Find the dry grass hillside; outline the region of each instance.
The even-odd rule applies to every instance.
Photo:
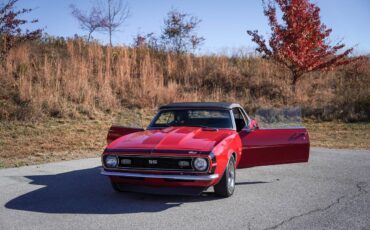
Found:
[[[0,119],[4,121],[15,120],[23,120],[30,121],[47,119],[51,117],[72,119],[83,118],[97,119],[118,113],[124,108],[155,108],[159,105],[174,101],[237,101],[251,112],[262,107],[275,107],[288,106],[293,104],[302,106],[304,117],[321,120],[370,121],[370,61],[343,67],[333,72],[318,72],[310,74],[299,82],[297,88],[297,95],[293,97],[290,92],[288,72],[271,62],[254,56],[247,55],[221,56],[196,56],[188,54],[179,55],[142,48],[115,47],[111,48],[102,46],[97,43],[87,43],[79,39],[64,40],[62,39],[48,38],[33,44],[26,44],[12,50],[0,68]]]
[[[147,123],[152,115],[154,109],[163,104],[174,101],[238,101],[252,114],[260,108],[294,106],[303,106],[304,125],[309,129],[312,146],[336,148],[369,148],[370,94],[370,61],[344,67],[330,73],[320,72],[312,73],[298,83],[297,95],[293,97],[290,92],[288,73],[280,67],[269,61],[253,56],[244,55],[224,56],[196,56],[188,54],[179,55],[141,48],[115,47],[111,48],[95,43],[87,43],[79,39],[66,40],[49,38],[32,44],[25,44],[12,50],[0,66],[0,168],[54,161],[99,156],[104,147],[108,127],[119,117],[119,124],[140,119]],[[344,123],[350,121],[357,123]]]

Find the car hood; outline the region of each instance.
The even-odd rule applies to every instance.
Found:
[[[171,127],[159,130],[148,130],[140,132],[136,132],[119,138],[112,142],[107,148],[110,149],[139,149],[162,150],[184,150],[211,151],[215,145],[216,145],[226,137],[235,133],[233,130],[219,129],[212,129],[196,127]]]

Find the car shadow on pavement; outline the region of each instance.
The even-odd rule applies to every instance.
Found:
[[[249,182],[238,182],[234,183],[238,186],[239,185],[248,185],[261,184],[270,183],[272,182],[260,181],[253,181]]]
[[[156,195],[133,193],[118,193],[113,190],[108,179],[100,176],[100,167],[93,168],[74,171],[53,175],[47,175],[27,176],[25,177],[33,181],[29,184],[46,186],[16,197],[5,204],[6,208],[10,209],[46,213],[61,213],[84,214],[116,214],[129,213],[152,212],[158,212],[179,206],[184,203],[193,202],[199,202],[212,200],[223,199],[209,192],[205,192],[200,196],[174,196]],[[246,182],[252,184],[265,182]]]

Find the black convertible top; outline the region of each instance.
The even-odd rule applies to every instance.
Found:
[[[241,107],[240,105],[236,103],[218,102],[183,102],[179,103],[172,103],[162,106],[159,108],[160,110],[165,109],[169,109],[188,108],[203,108],[222,109],[231,109],[237,107]]]

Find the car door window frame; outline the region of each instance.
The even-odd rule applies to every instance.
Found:
[[[244,119],[246,122],[246,127],[249,127],[250,122],[250,118],[246,112],[243,108],[239,108],[241,112],[244,117]]]
[[[244,114],[242,109],[240,107],[236,107],[232,109],[233,117],[234,115],[234,120],[236,128],[237,131],[239,132],[243,130],[243,128],[246,127],[249,123],[245,116],[245,114]],[[240,115],[242,120],[243,118],[244,122],[244,127],[243,126],[239,131],[236,123],[235,121],[236,119],[234,112],[235,109],[239,114],[239,117]]]

